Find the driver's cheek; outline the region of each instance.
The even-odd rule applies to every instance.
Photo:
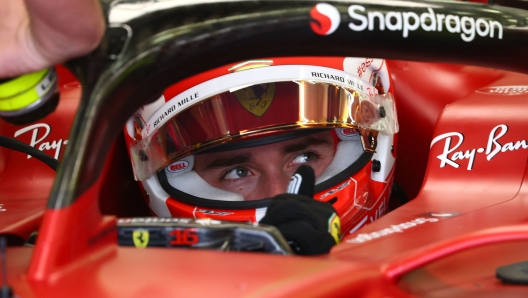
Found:
[[[220,188],[242,195],[247,201],[247,197],[254,193],[259,184],[259,176],[252,175],[238,179],[228,180],[224,180]]]

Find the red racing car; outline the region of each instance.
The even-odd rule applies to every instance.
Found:
[[[0,147],[0,232],[2,240],[2,294],[26,297],[56,296],[61,297],[211,296],[232,297],[469,297],[525,297],[528,292],[527,166],[528,162],[528,62],[524,57],[528,46],[527,11],[518,8],[465,2],[279,1],[126,1],[102,1],[109,25],[101,45],[91,54],[56,67],[60,101],[54,113],[24,125],[0,121],[1,144],[24,143],[15,150]],[[296,177],[298,165],[309,164],[315,173],[308,196],[335,211],[323,234],[338,242],[329,252],[301,257],[284,229],[266,218],[271,198],[285,191],[299,195],[307,176],[271,181],[279,176]]]

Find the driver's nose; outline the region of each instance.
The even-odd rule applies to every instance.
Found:
[[[278,171],[267,174],[263,184],[263,189],[264,187],[263,193],[265,193],[265,198],[271,198],[279,194],[286,193],[291,177],[290,175],[282,171]]]

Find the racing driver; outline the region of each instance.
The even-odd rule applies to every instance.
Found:
[[[298,57],[254,60],[219,68],[188,78],[167,88],[159,100],[142,108],[130,118],[125,129],[135,175],[145,193],[151,212],[159,217],[205,217],[223,220],[260,222],[276,226],[299,254],[318,254],[326,252],[345,235],[353,232],[386,212],[393,178],[395,137],[398,127],[390,77],[384,59],[331,57],[327,58]],[[300,179],[315,180],[305,193],[292,190],[293,177],[302,164],[314,172]]]

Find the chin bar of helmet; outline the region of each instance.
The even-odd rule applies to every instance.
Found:
[[[287,242],[277,229],[272,226],[253,223],[236,223],[209,219],[169,218],[143,217],[141,218],[122,218],[117,221],[118,237],[118,244],[122,246],[134,246],[138,248],[156,247],[179,248],[206,249],[224,251],[236,251],[259,252],[287,255],[293,254]]]
[[[14,78],[0,80],[0,117],[9,122],[15,124],[26,124],[42,118],[54,111],[58,103],[59,98],[57,84],[57,76],[54,68],[47,69],[27,74]]]

